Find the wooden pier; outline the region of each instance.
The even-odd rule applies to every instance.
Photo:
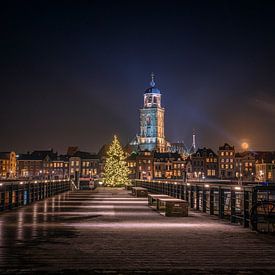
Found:
[[[204,213],[196,211],[189,211],[188,217],[167,217],[160,215],[149,207],[147,198],[135,198],[126,190],[118,189],[98,188],[94,191],[83,191],[65,192],[14,210],[5,211],[0,214],[0,273],[5,274],[24,273],[22,274],[47,273],[79,273],[92,274],[97,273],[120,274],[138,273],[149,274],[275,274],[275,238],[271,235],[256,233],[247,228],[235,225]]]

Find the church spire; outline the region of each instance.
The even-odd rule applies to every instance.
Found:
[[[195,129],[193,129],[192,140],[192,146],[195,150],[196,149],[196,145],[195,136]]]
[[[150,83],[151,87],[154,87],[155,85],[155,81],[154,80],[155,76],[153,72],[151,74],[151,82]]]

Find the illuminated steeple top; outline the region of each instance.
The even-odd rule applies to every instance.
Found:
[[[148,89],[146,89],[144,93],[146,94],[150,93],[151,94],[160,94],[160,90],[157,88],[156,87],[155,81],[155,77],[154,73],[151,73],[151,80],[150,84],[151,88],[150,86]]]
[[[151,87],[154,87],[155,86],[154,77],[155,77],[153,71],[151,74],[151,82],[150,83]]]

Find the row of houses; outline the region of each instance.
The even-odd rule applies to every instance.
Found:
[[[77,147],[69,147],[66,155],[60,155],[52,150],[38,151],[34,151],[31,153],[15,155],[15,152],[8,152],[0,153],[0,179],[63,179],[79,177],[89,177],[89,178],[97,176],[101,173],[102,169],[99,159],[98,154],[93,154],[77,150]]]
[[[270,182],[275,182],[275,152],[252,151],[236,152],[234,147],[226,143],[222,146],[220,146],[216,154],[211,148],[199,148],[192,154],[187,157],[179,153],[162,153],[145,151],[145,152],[132,153],[128,160],[128,165],[131,171],[130,176],[132,178],[147,179],[180,179],[184,178],[197,180],[206,179],[215,179],[245,181],[249,182],[253,181]]]
[[[217,154],[211,148],[200,148],[194,153],[187,157],[179,152],[169,152],[139,151],[130,153],[127,158],[127,162],[130,172],[129,178],[134,179],[189,179],[199,180],[202,179],[218,179],[248,181],[275,182],[275,152],[250,151],[236,152],[234,147],[226,143],[218,149]],[[102,176],[108,145],[104,145],[101,149],[98,154],[80,151],[75,147],[69,147],[66,155],[59,155],[52,150],[40,151],[34,151],[31,153],[16,155],[16,152],[4,152],[0,153],[0,179],[55,179],[78,178],[93,178]]]

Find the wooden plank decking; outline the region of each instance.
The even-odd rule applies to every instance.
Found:
[[[260,235],[247,229],[218,220],[205,214],[190,211],[189,217],[177,218],[163,217],[147,206],[147,199],[131,197],[126,190],[106,189],[98,189],[94,191],[87,191],[69,192],[29,206],[6,212],[0,214],[0,274],[22,272],[27,274],[39,272],[50,272],[57,273],[72,272],[98,273],[107,272],[125,274],[133,272],[144,273],[159,273],[210,274],[270,274],[275,273],[275,237],[268,235]]]

